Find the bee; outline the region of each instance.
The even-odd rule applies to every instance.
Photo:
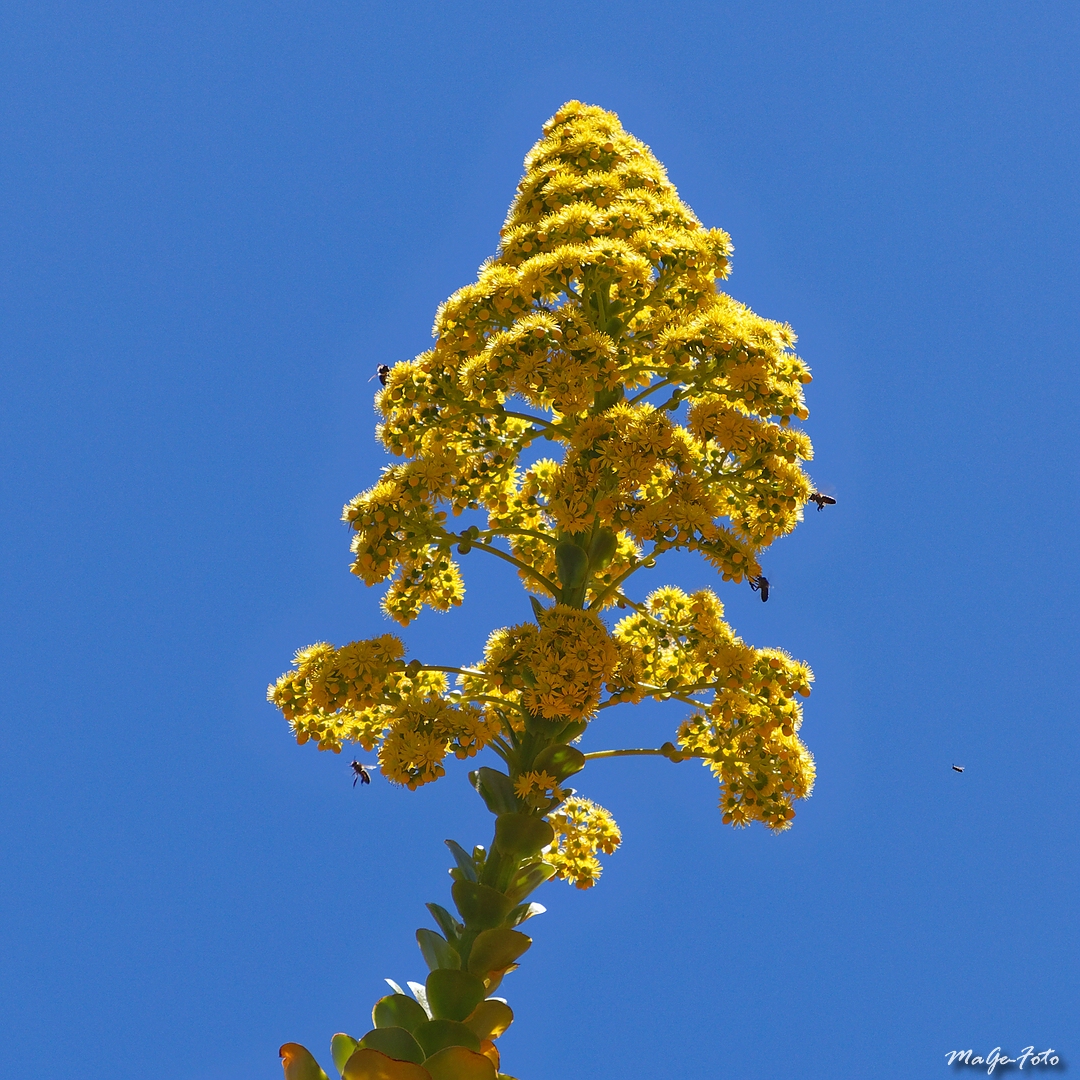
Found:
[[[381,385],[385,388],[390,369],[389,365],[384,364],[377,365],[376,374],[369,378],[369,382],[377,378],[379,379]]]
[[[820,492],[815,492],[809,496],[809,501],[814,502],[817,506],[819,513],[827,505],[836,505],[836,499],[830,496]]]
[[[964,766],[960,765],[953,764],[952,769],[958,773],[963,773],[965,768]]]
[[[762,601],[767,603],[769,596],[770,583],[764,575],[760,575],[756,577],[750,577],[748,581],[751,588],[754,592],[760,592]]]
[[[358,782],[365,785],[370,784],[371,780],[370,775],[366,766],[357,760],[352,760],[349,767],[354,775],[353,785],[354,789]]]

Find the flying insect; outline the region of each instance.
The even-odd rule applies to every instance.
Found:
[[[769,597],[770,582],[763,574],[756,577],[750,577],[748,581],[751,588],[754,592],[760,592],[761,596],[762,602],[767,602]]]
[[[959,773],[963,773],[965,768],[964,766],[960,766],[953,764],[952,767],[953,770]]]
[[[349,767],[354,775],[353,785],[354,789],[358,782],[365,785],[370,784],[371,780],[367,767],[362,763],[356,760],[352,760]]]
[[[836,505],[836,500],[835,498],[820,492],[814,492],[809,497],[809,501],[814,502],[817,506],[819,513],[827,505]]]
[[[376,374],[369,378],[369,382],[377,378],[379,379],[381,386],[386,387],[387,378],[391,368],[385,364],[377,365]]]

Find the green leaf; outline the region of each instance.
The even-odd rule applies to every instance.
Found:
[[[543,862],[536,862],[518,869],[505,891],[507,897],[516,903],[522,901],[534,890],[553,876],[556,872],[556,867]]]
[[[477,936],[469,956],[469,970],[478,975],[486,975],[490,972],[500,971],[516,961],[532,944],[531,938],[518,931],[505,928],[485,930]]]
[[[413,981],[406,982],[414,996],[423,1009],[429,1020],[431,1015],[426,996],[426,989],[424,985]]]
[[[396,1060],[407,1061],[422,1065],[425,1055],[421,1046],[410,1032],[400,1027],[378,1027],[367,1033],[360,1042],[360,1047],[376,1050]]]
[[[580,587],[585,581],[589,567],[589,556],[581,547],[571,541],[564,541],[556,546],[555,553],[558,578],[564,589],[574,589]]]
[[[557,738],[560,743],[569,743],[584,733],[588,726],[588,720],[581,720],[568,722],[560,727]]]
[[[485,997],[486,990],[482,978],[461,970],[441,969],[430,972],[426,984],[427,995],[433,1018],[457,1021],[464,1021]]]
[[[520,904],[512,910],[504,922],[507,926],[512,927],[519,925],[528,919],[535,916],[546,912],[547,909],[542,905],[534,902]]]
[[[420,1003],[407,995],[395,993],[384,997],[377,1002],[373,1009],[372,1022],[377,1028],[386,1027],[401,1027],[411,1032],[430,1019]]]
[[[605,410],[624,398],[625,394],[624,387],[621,385],[613,389],[606,389],[598,391],[595,395],[594,399],[594,403],[589,412],[597,414]],[[609,305],[609,311],[613,309]]]
[[[539,622],[542,616],[546,613],[546,609],[535,596],[530,595],[529,599],[535,616],[538,622]]]
[[[609,565],[617,550],[617,535],[608,528],[600,528],[590,542],[588,554],[591,571],[602,570]]]
[[[517,813],[503,813],[496,818],[495,846],[502,854],[519,859],[539,854],[541,850],[553,842],[555,834],[551,825],[541,818],[532,815]]]
[[[446,909],[436,903],[428,903],[426,906],[438,924],[444,935],[453,946],[456,942],[464,928]]]
[[[425,1061],[424,1066],[433,1080],[496,1080],[497,1072],[493,1063],[484,1055],[459,1046],[452,1046],[439,1051]]]
[[[554,776],[557,783],[579,772],[585,767],[586,761],[584,754],[573,746],[557,744],[546,748],[535,758],[532,768],[536,771],[542,771]]]
[[[393,1059],[377,1050],[363,1047],[357,1049],[346,1064],[343,1073],[343,1080],[431,1080],[431,1074],[422,1066],[410,1062]]]
[[[421,928],[416,931],[416,937],[425,960],[431,970],[442,968],[461,968],[461,960],[459,954],[441,935],[427,928]]]
[[[452,896],[456,907],[470,929],[485,929],[501,926],[515,903],[503,893],[489,886],[467,882],[457,881],[452,886]]]
[[[515,794],[511,778],[505,773],[486,767],[469,773],[469,778],[491,812],[496,814],[518,811],[519,804]]]
[[[452,840],[446,840],[445,843],[450,850],[454,857],[458,867],[469,881],[477,882],[477,875],[475,865],[470,855],[458,844]]]
[[[286,1043],[279,1048],[279,1056],[282,1060],[285,1080],[330,1080],[308,1050],[300,1044],[292,1043]]]
[[[513,1012],[505,1002],[494,998],[489,998],[480,1002],[472,1014],[468,1016],[464,1022],[481,1040],[489,1039],[494,1040],[506,1031],[513,1021]]]
[[[331,1042],[332,1055],[337,1071],[341,1074],[347,1061],[358,1046],[358,1040],[344,1033],[338,1033],[333,1036]]]
[[[474,1051],[479,1051],[480,1040],[465,1024],[446,1019],[432,1019],[417,1029],[414,1036],[429,1056],[448,1046],[462,1046]]]

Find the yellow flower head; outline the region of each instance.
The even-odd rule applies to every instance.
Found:
[[[794,801],[812,790],[813,761],[798,735],[810,669],[776,650],[757,650],[735,636],[713,591],[660,588],[638,603],[627,589],[632,577],[670,550],[696,551],[729,582],[758,576],[764,549],[794,528],[814,490],[803,468],[814,452],[798,422],[808,417],[803,390],[811,378],[789,326],[759,316],[723,291],[733,249],[727,233],[701,224],[648,147],[626,131],[613,113],[572,100],[551,117],[529,155],[495,253],[436,313],[431,348],[389,369],[376,396],[379,439],[394,461],[342,511],[351,532],[352,571],[368,585],[388,583],[382,609],[405,626],[426,607],[446,612],[465,596],[457,557],[496,558],[512,564],[535,599],[536,621],[494,631],[480,663],[471,669],[406,667],[402,642],[391,634],[337,648],[322,642],[304,650],[268,693],[301,741],[337,752],[347,740],[378,751],[381,770],[392,780],[414,788],[441,776],[447,755],[468,759],[488,746],[503,758],[514,786],[509,796],[537,816],[563,798],[562,772],[534,766],[549,740],[573,740],[602,708],[645,699],[684,701],[691,713],[662,752],[676,761],[697,756],[718,776],[725,822],[787,828]],[[559,837],[549,854],[561,875],[586,888],[600,875],[596,852],[614,849],[619,833],[606,810],[572,798],[550,817]],[[610,631],[599,615],[616,604],[625,613]],[[457,673],[456,689],[448,690],[445,673]]]
[[[601,806],[584,798],[571,798],[547,818],[556,832],[556,840],[544,855],[545,861],[556,867],[557,876],[574,884],[577,888],[584,889],[593,886],[600,877],[601,866],[596,856],[599,851],[611,855],[621,843],[621,833],[611,814]]]
[[[615,114],[570,101],[545,125],[544,136],[531,150],[495,256],[481,267],[476,281],[453,294],[437,311],[432,349],[392,368],[377,399],[385,448],[404,460],[346,506],[343,516],[353,530],[354,572],[369,584],[393,579],[384,607],[390,616],[407,625],[425,604],[441,611],[461,602],[463,588],[453,555],[477,549],[511,557],[529,588],[573,605],[614,603],[621,581],[649,555],[675,547],[699,551],[729,579],[758,574],[757,552],[793,528],[812,489],[799,464],[813,453],[805,435],[790,423],[806,415],[802,389],[810,373],[794,352],[791,328],[758,316],[717,289],[730,270],[731,239],[721,230],[702,227],[647,146],[623,130]],[[554,548],[565,541],[582,548],[581,583],[570,584],[556,565]],[[449,525],[446,517],[476,510],[487,522],[470,537]],[[540,438],[558,452],[526,469],[519,466],[521,455]]]

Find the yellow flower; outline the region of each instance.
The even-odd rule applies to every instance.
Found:
[[[596,857],[597,851],[612,855],[621,843],[621,833],[611,814],[604,808],[589,800],[577,797],[566,800],[558,810],[547,817],[556,834],[555,842],[545,851],[544,860],[556,868],[556,875],[582,889],[592,887],[601,875],[601,866]]]
[[[724,620],[722,603],[710,590],[657,589],[639,604],[630,595],[633,576],[670,550],[696,551],[729,582],[760,575],[763,551],[796,526],[814,489],[803,467],[814,455],[808,436],[792,423],[807,416],[804,390],[811,377],[788,325],[762,318],[721,290],[730,270],[731,240],[722,230],[706,228],[683,201],[652,152],[603,109],[570,101],[549,121],[530,152],[494,256],[437,309],[430,348],[390,369],[376,395],[379,440],[395,461],[342,511],[351,533],[352,572],[368,585],[386,584],[383,612],[405,626],[426,607],[443,612],[463,602],[464,586],[455,555],[507,560],[543,603],[536,621],[493,632],[480,665],[460,675],[451,693],[441,672],[405,668],[403,644],[391,634],[336,649],[322,642],[304,650],[268,693],[302,741],[336,752],[349,740],[379,752],[382,771],[412,788],[441,776],[446,755],[468,758],[490,745],[510,761],[547,720],[580,726],[610,705],[677,698],[691,706],[673,755],[699,756],[719,777],[725,821],[783,828],[813,783],[813,763],[798,734],[810,670],[776,650],[756,650],[739,639]],[[537,812],[562,795],[550,773],[517,772],[520,799]],[[560,843],[570,878],[593,882],[600,868],[575,832]],[[630,611],[609,631],[598,614],[615,604]],[[559,813],[577,830],[569,802]]]

